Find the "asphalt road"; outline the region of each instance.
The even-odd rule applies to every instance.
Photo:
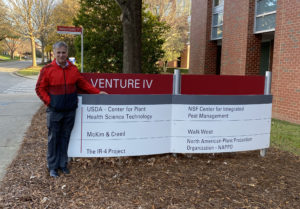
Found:
[[[15,157],[22,141],[26,131],[31,122],[32,117],[41,105],[42,104],[36,95],[34,90],[37,77],[26,78],[15,75],[13,72],[23,68],[31,66],[31,61],[8,62],[0,63],[0,181],[5,174],[7,167]]]
[[[0,72],[13,72],[20,69],[24,68],[29,67],[32,65],[32,60],[25,60],[23,61],[6,62],[1,62],[0,65]]]

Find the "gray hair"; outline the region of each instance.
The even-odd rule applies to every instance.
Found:
[[[58,48],[65,47],[68,51],[68,45],[63,41],[59,41],[54,44],[53,45],[53,51]]]

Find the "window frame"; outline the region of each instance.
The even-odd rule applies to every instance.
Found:
[[[254,24],[253,33],[255,34],[259,34],[269,32],[275,31],[276,25],[275,26],[273,29],[269,29],[256,31],[257,22],[257,18],[262,17],[264,17],[270,15],[275,14],[275,25],[276,23],[276,17],[277,9],[274,11],[268,12],[261,14],[257,15],[258,3],[259,0],[255,0],[255,9],[254,20]],[[277,6],[277,1],[276,4]]]
[[[222,4],[219,4],[219,5],[215,7],[214,4],[215,6],[215,0],[213,0],[212,9],[211,26],[211,36],[210,34],[211,40],[221,40],[223,37],[223,28],[222,31],[222,37],[216,38],[213,37],[213,29],[218,28],[221,26],[223,26],[223,23],[221,24],[214,25],[213,22],[213,18],[215,14],[222,14],[224,18],[224,1],[226,0],[224,0]]]

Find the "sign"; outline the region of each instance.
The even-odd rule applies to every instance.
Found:
[[[69,157],[108,157],[131,156],[171,153],[210,153],[243,151],[269,148],[270,139],[272,95],[240,96],[212,96],[184,95],[80,95],[79,100],[79,105],[77,110],[75,123],[70,140],[68,153]]]
[[[173,76],[172,74],[166,74],[162,75],[156,74],[117,74],[109,73],[105,74],[95,73],[83,73],[82,75],[95,87],[107,92],[110,94],[172,94]]]
[[[264,90],[265,76],[250,76],[204,75],[199,75],[183,74],[181,77],[181,94],[198,95],[260,95],[264,94]],[[130,74],[98,73],[83,73],[82,75],[95,87],[108,92],[110,94],[172,94],[173,90],[173,74]]]
[[[83,28],[79,27],[62,26],[57,26],[57,33],[62,34],[68,34],[77,35],[81,35],[81,73],[83,73],[83,68],[84,64],[83,59],[84,57],[83,52],[84,54],[83,37]]]
[[[270,138],[272,104],[271,102],[272,98],[270,95],[242,96],[200,96],[182,95],[180,96],[175,96],[173,100],[172,119],[173,124],[172,129],[172,135],[171,152],[188,153],[208,153],[231,152],[255,150],[269,148]]]
[[[257,95],[264,94],[264,90],[265,76],[254,76],[220,75],[199,75],[183,74],[181,80],[181,93],[184,94],[219,95]]]
[[[57,26],[57,33],[62,34],[68,34],[77,35],[81,35],[82,33],[82,29],[81,27],[77,27],[63,26]]]

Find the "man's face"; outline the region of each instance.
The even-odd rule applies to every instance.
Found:
[[[54,56],[59,64],[61,65],[65,65],[66,63],[66,61],[68,56],[68,52],[66,48],[64,47],[59,47],[61,48],[56,48],[54,51]]]

